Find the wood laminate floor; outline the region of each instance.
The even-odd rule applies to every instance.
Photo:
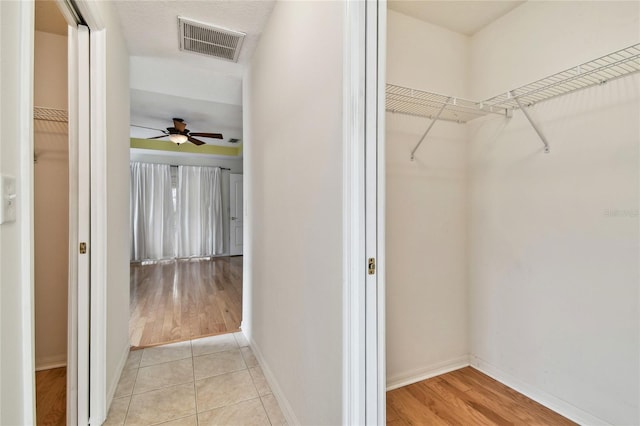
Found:
[[[510,388],[470,367],[461,369],[404,387],[387,392],[387,426],[420,425],[575,425],[576,424]]]
[[[36,377],[36,424],[41,425],[54,426],[66,424],[66,367],[37,371],[35,375]]]
[[[236,257],[223,257],[206,260],[181,260],[147,265],[131,264],[130,275],[130,344],[135,347],[147,347],[206,336],[238,331],[242,315],[242,256]]]

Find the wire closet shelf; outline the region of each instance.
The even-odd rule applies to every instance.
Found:
[[[67,111],[53,108],[34,106],[34,119],[37,120],[68,123],[68,116]]]
[[[521,109],[544,143],[545,152],[549,152],[549,145],[541,131],[528,114],[525,108],[550,99],[611,81],[640,71],[640,43],[631,46],[560,72],[480,102],[463,99],[391,84],[386,84],[386,101],[385,108],[388,112],[428,118],[433,121],[411,153],[411,158],[431,129],[435,121],[442,120],[462,123],[491,114],[496,114],[510,117],[514,109]]]
[[[506,109],[502,107],[495,107],[468,100],[400,86],[391,84],[386,84],[386,111],[394,113],[398,113],[432,119],[437,117],[441,120],[456,122],[461,123],[465,123],[473,119],[491,114],[495,114],[506,115]],[[437,115],[442,108],[442,110],[439,116]]]
[[[604,84],[608,82],[640,71],[640,43],[626,48],[555,74],[498,96],[489,99],[483,102],[490,106],[514,109],[519,108],[518,99],[523,106],[528,106],[579,90],[598,85]]]

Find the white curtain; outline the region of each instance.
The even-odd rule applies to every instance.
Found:
[[[199,257],[215,255],[223,252],[222,210],[221,189],[221,169],[212,167],[184,166],[179,166],[178,171],[177,200],[177,216],[178,240],[177,257]]]
[[[130,202],[131,250],[131,260],[136,261],[151,259],[158,259],[171,258],[175,256],[175,220],[170,169],[170,165],[132,162],[130,166],[131,180]]]

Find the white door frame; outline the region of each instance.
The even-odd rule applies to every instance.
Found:
[[[78,162],[77,143],[78,138],[75,124],[78,109],[76,87],[77,78],[76,74],[78,70],[77,59],[78,54],[77,25],[71,25],[74,19],[72,15],[62,11],[69,24],[67,38],[68,54],[67,72],[68,76],[68,103],[69,173],[68,177],[69,197],[69,213],[68,294],[67,357],[67,397],[66,406],[67,424],[78,424],[78,337],[77,333],[78,319],[78,303],[77,292],[78,272],[77,258],[78,252],[75,244],[79,239],[77,233],[78,214],[77,175]]]
[[[91,327],[89,356],[91,368],[89,374],[89,425],[101,425],[106,418],[107,399],[113,395],[107,395],[106,382],[106,333],[107,327],[106,284],[107,239],[106,224],[107,198],[106,133],[106,32],[103,18],[96,2],[89,0],[76,0],[76,4],[82,17],[90,30],[90,72],[91,82],[90,88],[91,104],[90,120],[91,124],[90,148],[91,152],[90,168],[91,210],[91,245],[89,249],[91,257],[90,300],[90,314]]]
[[[91,300],[90,377],[90,425],[100,425],[106,420],[108,403],[106,361],[107,346],[107,214],[106,119],[106,35],[104,30],[92,31],[90,40],[91,60],[90,68],[91,82],[91,157],[90,165],[91,185]]]
[[[229,215],[229,256],[243,255],[244,249],[244,241],[242,241],[242,250],[239,254],[232,249],[236,246],[231,243],[234,239],[235,228],[238,220],[242,223],[242,227],[244,227],[244,221],[243,206],[239,210],[233,211],[237,206],[237,197],[235,197],[235,193],[233,185],[234,180],[234,176],[240,176],[244,183],[243,174],[241,173],[229,173],[229,198],[230,202]],[[242,205],[244,205],[244,187],[243,192]],[[244,236],[244,229],[243,234]]]
[[[384,107],[386,12],[386,0],[368,0],[364,1],[345,2],[344,55],[344,119],[343,136],[344,141],[343,164],[343,251],[344,255],[343,298],[343,424],[373,425],[385,423],[386,397],[385,359],[384,274]],[[367,273],[368,258],[375,258],[377,271],[372,276]]]
[[[70,424],[87,424],[89,417],[89,386],[90,290],[90,254],[79,254],[79,244],[83,242],[90,245],[90,148],[89,144],[90,136],[89,106],[90,100],[89,57],[89,28],[77,26],[69,27],[69,63],[68,67],[69,81],[69,237],[69,311],[67,395],[67,419]]]
[[[384,141],[386,62],[386,0],[368,0],[366,11],[365,120],[365,200],[366,232],[365,239],[367,259],[376,258],[376,274],[367,274],[366,291],[366,389],[367,394],[366,417],[367,424],[384,425],[386,421],[386,377],[385,326],[385,147]]]
[[[84,135],[75,135],[89,139],[89,145],[80,149],[88,149],[91,154],[87,164],[78,164],[78,144],[70,146],[70,259],[69,272],[70,286],[70,314],[68,353],[72,366],[76,365],[78,370],[68,373],[68,424],[102,424],[106,418],[107,396],[106,379],[106,207],[106,36],[102,17],[96,5],[91,0],[76,0],[77,11],[71,11],[66,0],[57,0],[60,9],[70,26],[69,37],[70,54],[78,54],[77,37],[78,33],[76,15],[80,15],[90,30],[88,41],[89,58],[88,73],[89,81],[77,81],[81,73],[78,63],[69,63],[70,78],[69,83],[70,100],[69,107],[70,135],[77,130],[72,125],[81,123],[85,126]],[[81,240],[89,243],[90,271],[89,287],[78,288],[78,244]],[[90,108],[78,106],[79,84],[88,85]],[[78,206],[78,190],[84,191],[89,200],[89,206]],[[84,232],[78,232],[78,228],[85,228]],[[89,322],[91,326],[90,334],[88,327]]]
[[[20,348],[23,358],[21,375],[23,379],[21,388],[23,405],[21,408],[25,424],[35,424],[35,340],[34,317],[35,313],[34,292],[34,243],[33,222],[34,218],[33,187],[33,157],[34,153],[33,136],[33,104],[35,13],[34,2],[22,1],[19,4],[19,31],[20,49],[19,62],[20,76],[16,78],[19,85],[17,112],[19,131],[19,188],[20,194],[17,199],[20,216],[18,232],[20,236],[20,265],[22,317],[20,326],[22,348]]]

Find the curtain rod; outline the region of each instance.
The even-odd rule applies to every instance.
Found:
[[[232,169],[223,167],[215,166],[192,166],[195,167],[212,167],[219,168],[222,170],[226,170],[230,171]],[[179,165],[173,164],[167,164],[171,167],[188,166],[190,165],[185,165],[177,164]],[[153,163],[156,164],[161,164],[159,163]]]
[[[167,165],[171,167],[188,166],[188,165],[179,164],[163,163],[149,163],[142,161],[132,161],[130,162],[135,162],[151,164],[160,164]],[[217,166],[213,166],[207,165],[209,166],[193,166],[196,167],[216,167],[221,169],[222,170],[226,170],[231,171],[231,169],[229,168],[221,167]]]

